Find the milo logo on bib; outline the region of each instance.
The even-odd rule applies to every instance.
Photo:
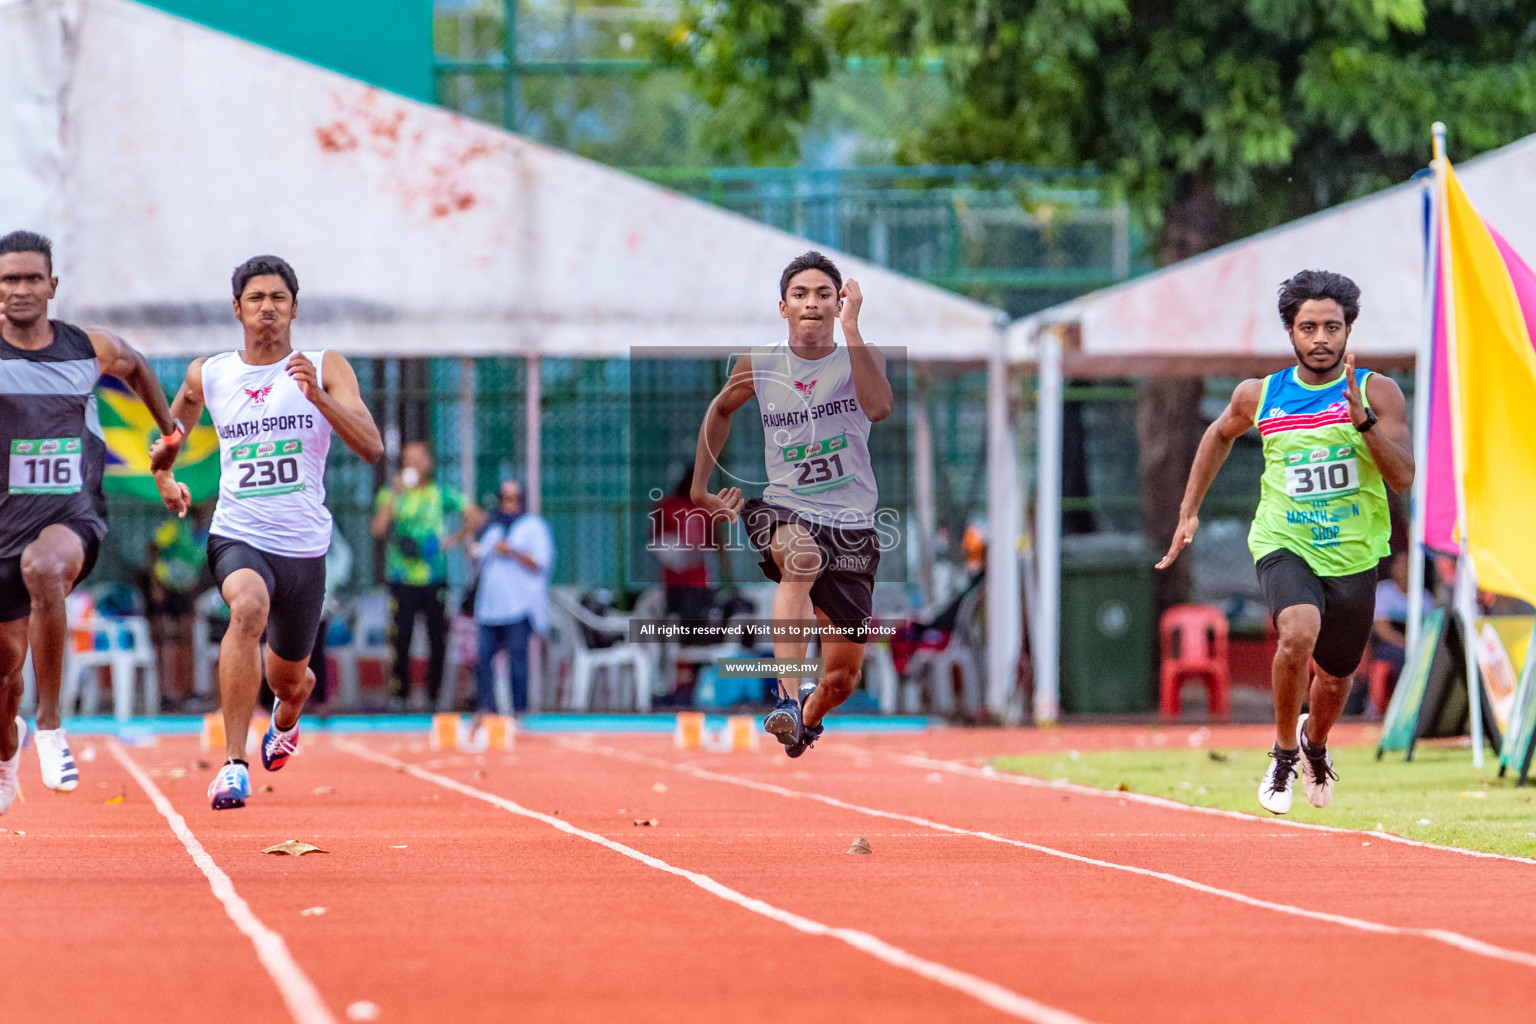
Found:
[[[1357,494],[1360,489],[1360,482],[1358,462],[1353,445],[1338,445],[1288,453],[1285,457],[1286,494],[1293,499],[1301,501],[1325,501]]]

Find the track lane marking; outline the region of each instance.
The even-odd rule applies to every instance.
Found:
[[[264,924],[235,889],[231,880],[201,844],[184,819],[174,808],[155,783],[115,739],[108,739],[108,749],[147,795],[208,881],[213,894],[239,931],[250,939],[260,962],[272,979],[296,1024],[338,1024],[318,989],[293,957],[282,936]]]
[[[1536,969],[1536,954],[1510,949],[1444,929],[1402,927],[1280,903],[1221,888],[1173,874],[1095,858],[982,831],[962,828],[920,817],[858,805],[834,797],[720,773],[693,765],[606,747],[598,747],[562,739],[558,745],[574,751],[670,769],[705,780],[727,783],[795,799],[805,799],[872,817],[909,823],[957,835],[962,835],[1029,850],[1065,860],[1151,878],[1238,903],[1287,915],[1336,925],[1372,934],[1428,939],[1472,954]]]
[[[1262,824],[1271,824],[1289,828],[1351,836],[1367,836],[1402,845],[1484,859],[1536,865],[1536,859],[1424,842],[1381,831],[1351,829],[1314,823],[1289,820],[1281,817],[1266,818],[1244,812],[1186,804],[1168,798],[1128,791],[1106,790],[1074,783],[1060,783],[1031,776],[1002,771],[989,767],[975,767],[958,762],[933,759],[915,755],[873,755],[912,768],[943,771],[962,776],[1038,789],[1129,801],[1147,805]],[[861,757],[870,755],[848,752],[848,756]]]
[[[741,893],[704,874],[679,867],[597,833],[584,830],[564,820],[532,810],[512,801],[374,750],[356,742],[338,737],[333,743],[338,749],[532,820],[538,821],[571,835],[580,837],[659,871],[681,878],[725,901],[809,935],[836,939],[889,965],[902,969],[961,993],[1010,1016],[1039,1024],[1091,1024],[1084,1018],[1034,1000],[998,984],[911,953],[866,932],[827,925]]]

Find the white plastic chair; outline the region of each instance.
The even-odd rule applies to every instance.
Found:
[[[976,619],[984,588],[978,587],[963,600],[957,612],[956,626],[946,647],[939,651],[923,650],[916,651],[907,664],[902,695],[903,710],[913,713],[921,712],[922,690],[927,689],[931,705],[937,713],[948,716],[955,713],[953,674],[958,669],[961,681],[961,709],[968,717],[979,714],[982,707],[981,673],[976,652],[975,633],[978,626]]]
[[[159,713],[159,682],[154,649],[150,639],[148,621],[141,616],[117,617],[92,616],[71,624],[71,634],[84,633],[90,636],[93,647],[77,652],[72,641],[67,647],[62,680],[61,702],[64,708],[72,707],[78,698],[82,715],[95,715],[99,709],[99,668],[108,667],[113,691],[114,717],[119,722],[131,721],[138,682],[143,681],[143,704],[146,716]],[[91,685],[84,685],[89,676]]]
[[[197,597],[194,606],[193,639],[193,690],[198,697],[207,697],[216,690],[214,668],[219,658],[219,644],[211,641],[211,624],[226,606],[217,588],[211,588]]]
[[[336,658],[338,670],[337,700],[340,708],[353,708],[357,706],[359,698],[358,663],[363,658],[379,661],[387,671],[392,661],[392,650],[388,642],[388,593],[382,590],[375,590],[357,597],[347,605],[343,613],[350,627],[350,640],[348,644],[330,649],[327,653]]]
[[[634,711],[649,712],[651,704],[653,661],[642,645],[629,643],[627,639],[607,648],[590,648],[580,627],[584,625],[598,632],[619,634],[627,637],[630,615],[598,615],[581,606],[580,601],[561,590],[551,593],[552,626],[556,636],[554,641],[558,663],[570,672],[570,686],[564,703],[567,710],[590,711],[593,690],[598,672],[611,671],[614,691],[619,691],[622,668],[629,667],[633,674]]]

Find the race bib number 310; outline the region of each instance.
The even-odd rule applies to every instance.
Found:
[[[276,495],[306,490],[306,483],[300,480],[299,456],[302,451],[302,441],[294,439],[239,445],[231,450],[230,457],[235,476],[235,498],[243,499]]]
[[[10,448],[8,488],[10,494],[71,494],[81,491],[81,469],[82,443],[80,438],[54,438],[50,439],[13,439]]]
[[[1360,489],[1358,464],[1355,445],[1341,445],[1288,453],[1286,457],[1285,474],[1287,495],[1296,500],[1330,500],[1356,494]]]

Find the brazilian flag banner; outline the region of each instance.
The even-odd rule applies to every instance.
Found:
[[[137,396],[115,377],[102,376],[98,383],[98,410],[106,448],[104,488],[108,493],[136,497],[146,501],[160,502],[159,492],[150,473],[149,446],[159,433],[153,418]],[[219,480],[219,452],[217,435],[205,408],[198,423],[192,428],[175,466],[176,480],[187,485],[193,503],[207,501],[216,496]]]

